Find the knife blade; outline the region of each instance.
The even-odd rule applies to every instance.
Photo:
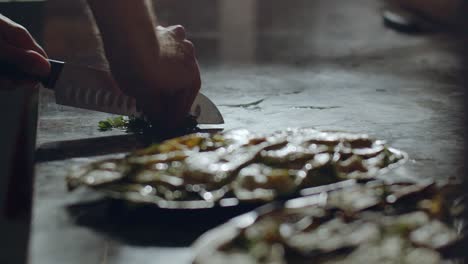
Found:
[[[48,60],[51,64],[51,73],[46,81],[41,81],[44,87],[48,88],[54,91],[57,104],[120,115],[137,116],[143,115],[137,109],[135,99],[125,95],[119,90],[117,85],[109,72],[104,71],[81,66],[73,66],[60,61]]]
[[[57,104],[120,115],[141,117],[143,114],[137,107],[136,100],[132,97],[128,96],[121,92],[111,74],[107,71],[84,66],[74,65],[55,60],[49,60],[51,67],[51,74],[46,78],[36,78],[19,73],[12,67],[1,67],[0,72],[6,73],[10,76],[15,76],[19,79],[30,78],[40,80],[44,87],[54,91]],[[199,93],[193,103],[190,112],[196,119],[199,124],[224,124],[224,120],[219,110],[211,100],[201,93]]]
[[[106,71],[93,68],[68,64],[60,61],[50,60],[51,66],[51,73],[45,86],[54,90],[57,103],[59,104],[114,114],[132,116],[141,116],[143,113],[138,110],[136,100],[132,97],[128,96],[121,92],[116,82],[110,73]],[[224,120],[219,110],[213,102],[207,97],[201,93],[199,93],[193,103],[190,112],[196,119],[199,124],[224,124]]]

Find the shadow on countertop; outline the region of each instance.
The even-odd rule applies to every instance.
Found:
[[[36,162],[46,162],[50,161],[61,160],[78,157],[86,157],[110,154],[122,153],[129,152],[138,148],[141,148],[147,145],[145,141],[141,139],[138,135],[128,134],[130,135],[123,135],[100,137],[61,141],[51,142],[40,145],[36,151]]]
[[[36,162],[44,162],[69,159],[69,158],[97,156],[110,154],[125,153],[133,151],[137,149],[146,147],[153,143],[159,142],[173,136],[169,136],[157,138],[148,138],[143,135],[133,134],[128,134],[124,135],[119,135],[71,140],[60,141],[44,143],[37,148],[35,156],[36,156]],[[222,131],[222,129],[200,129],[199,132],[206,133],[214,133]],[[174,135],[178,137],[183,135]]]
[[[207,231],[227,221],[232,218],[241,214],[252,210],[258,206],[258,204],[246,205],[231,207],[202,209],[162,209],[155,206],[130,204],[123,201],[106,198],[95,201],[69,205],[66,209],[76,225],[86,227],[112,238],[131,245],[148,246],[175,247],[188,247],[200,236]]]

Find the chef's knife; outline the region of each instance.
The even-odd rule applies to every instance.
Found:
[[[68,64],[60,61],[50,60],[51,68],[51,74],[46,78],[40,80],[44,87],[51,89],[55,91],[55,97],[58,104],[98,111],[121,115],[134,116],[141,116],[142,114],[137,107],[135,99],[126,95],[121,92],[112,76],[109,72],[93,68]],[[224,122],[222,115],[214,103],[208,98],[201,93],[199,93],[194,102],[189,113],[195,116],[199,124],[223,124]],[[1,72],[9,72],[10,76],[14,71],[10,68],[2,67]],[[21,74],[15,72],[16,76]]]

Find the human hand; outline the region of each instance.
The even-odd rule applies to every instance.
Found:
[[[18,77],[22,76],[47,77],[50,71],[50,63],[46,60],[47,56],[45,52],[37,43],[26,29],[22,26],[14,22],[8,18],[0,14],[0,89],[6,89],[16,85],[29,83],[33,84],[37,81],[28,80],[28,77]]]
[[[153,77],[151,81],[150,85],[139,87],[129,85],[129,87],[121,87],[126,93],[135,97],[146,116],[155,123],[164,125],[168,129],[178,128],[185,119],[188,112],[200,89],[201,83],[199,68],[195,55],[194,47],[192,43],[186,39],[186,34],[185,29],[181,26],[173,26],[167,27],[157,26],[156,31],[159,44],[159,53],[156,65],[151,69]]]

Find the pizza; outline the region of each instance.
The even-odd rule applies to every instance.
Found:
[[[358,181],[366,181],[374,179],[390,169],[400,165],[406,160],[406,154],[390,147],[383,141],[374,139],[367,135],[339,132],[324,132],[306,128],[300,129],[289,129],[268,134],[256,133],[244,129],[240,129],[219,133],[196,133],[168,140],[134,152],[122,158],[102,160],[74,169],[67,179],[70,190],[82,186],[93,188],[114,197],[137,202],[152,203],[164,208],[190,208],[234,205],[240,203],[262,203],[299,196],[302,190],[352,179]]]
[[[380,182],[371,182],[307,197],[293,199],[278,205],[241,216],[203,235],[195,244],[197,255],[194,262],[198,264],[223,263],[322,263],[326,264],[351,263],[440,263],[444,260],[456,257],[451,249],[461,245],[462,229],[455,219],[461,219],[462,204],[452,203],[460,193],[458,187],[452,186],[437,187],[434,183],[416,184],[384,184]]]

